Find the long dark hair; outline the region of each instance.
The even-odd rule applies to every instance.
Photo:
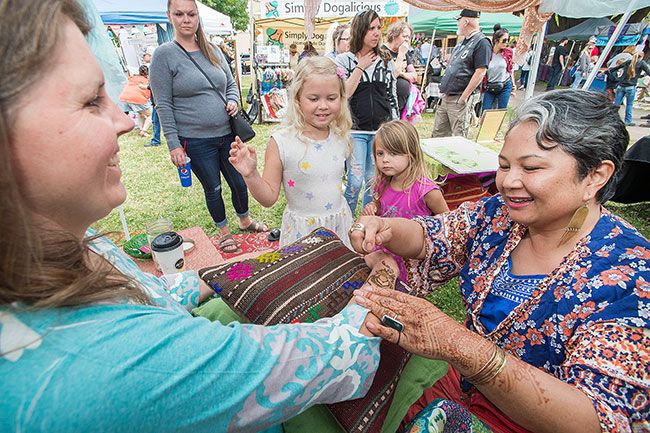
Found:
[[[364,39],[370,28],[371,23],[377,19],[381,19],[375,10],[371,9],[366,9],[366,10],[357,14],[352,20],[351,27],[350,52],[357,54],[363,49]],[[379,48],[382,46],[381,37],[377,45],[373,50],[377,56],[381,57],[386,64],[391,59],[390,55]]]
[[[145,304],[149,302],[145,294],[124,276],[116,272],[107,261],[102,261],[98,269],[89,267],[89,243],[92,239],[80,240],[70,233],[41,228],[32,222],[26,201],[18,184],[13,152],[16,138],[13,134],[15,116],[29,87],[43,78],[55,57],[64,46],[61,41],[66,22],[70,19],[85,35],[91,30],[80,3],[74,0],[0,0],[0,52],[5,54],[0,66],[0,166],[0,267],[0,306],[17,302],[37,308],[70,306],[111,301],[118,297]]]

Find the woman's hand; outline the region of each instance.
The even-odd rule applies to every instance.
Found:
[[[241,175],[245,178],[249,176],[255,172],[257,168],[257,159],[256,152],[254,148],[243,143],[237,135],[231,145],[231,149],[229,153],[229,161]]]
[[[185,166],[186,162],[186,155],[184,149],[180,148],[176,148],[170,151],[170,158],[172,162],[176,167],[181,168]]]
[[[238,105],[236,102],[232,101],[228,101],[228,102],[226,105],[226,109],[227,113],[231,116],[235,116],[237,114],[238,110]]]
[[[370,51],[370,52],[363,56],[359,57],[357,54],[357,58],[358,66],[364,70],[374,63],[373,62],[377,59],[377,55],[374,51]]]
[[[366,254],[374,251],[377,245],[381,245],[387,242],[392,238],[392,234],[388,219],[375,216],[361,216],[350,230],[349,235],[352,246],[357,253]]]
[[[403,348],[408,351],[431,359],[456,360],[452,354],[457,350],[454,343],[455,337],[462,333],[470,333],[463,327],[445,314],[427,300],[391,290],[365,286],[355,292],[354,300],[358,304],[371,310],[374,315],[380,318],[388,316],[400,322],[403,326],[401,333],[394,329],[381,324],[369,323],[368,328],[373,334],[394,343],[398,343]]]

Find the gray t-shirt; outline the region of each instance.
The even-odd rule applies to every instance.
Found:
[[[501,53],[493,53],[492,57],[489,64],[487,72],[487,81],[491,83],[499,82],[503,82],[509,79],[510,76],[507,71],[507,65],[505,59]]]
[[[157,48],[153,55],[150,72],[150,83],[155,100],[156,109],[170,150],[183,146],[178,137],[199,138],[221,137],[232,133],[224,102],[215,92],[206,78],[188,58],[181,48],[173,42],[168,42]],[[225,58],[219,49],[214,49],[222,68],[212,65],[199,50],[189,53],[210,78],[221,94],[226,100],[238,103],[239,96],[235,81]]]

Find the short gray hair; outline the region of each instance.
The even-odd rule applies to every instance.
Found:
[[[626,149],[629,143],[629,135],[617,109],[603,94],[581,90],[566,89],[547,92],[524,102],[517,110],[515,119],[511,123],[507,132],[522,122],[533,122],[537,124],[536,142],[541,149],[550,150],[558,146],[576,160],[578,178],[582,180],[605,160],[613,161],[615,167],[614,173],[605,186],[598,191],[596,198],[602,204],[613,194],[615,186],[615,173],[620,169]]]

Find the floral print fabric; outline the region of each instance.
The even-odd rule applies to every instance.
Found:
[[[515,356],[582,390],[592,399],[604,431],[621,432],[650,430],[650,403],[648,399],[650,388],[650,271],[648,264],[650,257],[650,244],[633,227],[604,209],[597,224],[589,235],[582,239],[561,265],[542,280],[529,299],[519,305],[490,332],[483,326],[481,318],[485,300],[492,289],[495,277],[526,232],[527,228],[512,221],[499,195],[474,203],[465,203],[456,210],[441,216],[417,218],[427,234],[427,257],[421,261],[414,260],[409,263],[410,284],[419,295],[423,295],[453,276],[459,275],[462,295],[468,311],[466,326],[473,331],[485,336]]]

